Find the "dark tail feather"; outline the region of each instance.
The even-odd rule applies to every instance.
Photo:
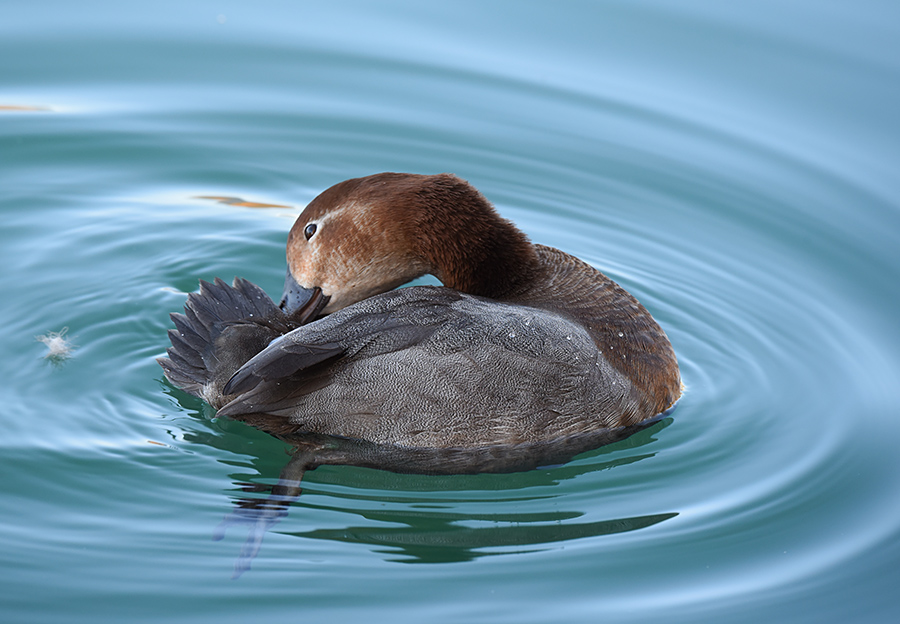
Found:
[[[201,280],[199,293],[188,294],[184,314],[174,312],[171,316],[176,328],[168,331],[172,346],[167,350],[168,358],[158,358],[166,376],[172,384],[218,408],[228,402],[221,390],[236,370],[274,339],[295,327],[262,289],[246,280],[236,277],[232,287],[217,277],[212,284]]]

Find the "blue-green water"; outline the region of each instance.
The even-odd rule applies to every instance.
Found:
[[[896,622],[900,617],[900,452],[900,255],[900,6],[890,2],[804,2],[169,2],[7,2],[0,5],[0,231],[3,405],[0,444],[0,617],[5,622],[284,620],[478,622]],[[247,532],[234,526],[221,542],[211,539],[223,518],[253,487],[273,484],[287,459],[285,445],[242,424],[217,419],[199,402],[167,386],[155,361],[167,346],[168,317],[203,278],[244,276],[278,295],[284,272],[283,243],[293,217],[318,192],[342,179],[386,170],[457,173],[477,186],[536,241],[561,248],[596,265],[635,293],[667,330],[680,358],[687,393],[673,416],[627,441],[581,456],[567,465],[512,475],[432,477],[328,466],[306,474],[303,494],[266,537],[251,572],[229,579]],[[64,328],[75,347],[70,358],[51,363],[38,337]],[[255,209],[196,197],[230,196],[286,207]]]

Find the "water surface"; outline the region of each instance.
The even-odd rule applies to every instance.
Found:
[[[295,617],[350,621],[634,622],[897,621],[900,554],[900,461],[894,447],[900,428],[900,261],[900,177],[900,11],[891,3],[756,2],[746,6],[698,2],[427,3],[165,2],[139,7],[98,1],[0,9],[0,185],[4,393],[0,541],[3,621],[219,621]],[[199,279],[246,277],[277,296],[284,275],[283,244],[293,218],[315,194],[342,179],[386,170],[457,173],[474,184],[537,242],[558,247],[597,266],[635,294],[665,327],[679,356],[687,392],[675,413],[641,434],[550,468],[515,474],[433,477],[328,465],[304,476],[304,492],[266,537],[251,570],[234,582],[230,577],[248,531],[232,526],[221,542],[211,539],[235,503],[274,483],[287,458],[285,445],[240,423],[215,419],[211,409],[167,385],[155,361],[167,346],[168,313],[179,310]],[[72,356],[50,361],[37,337],[67,328]],[[267,209],[199,197],[237,197]]]

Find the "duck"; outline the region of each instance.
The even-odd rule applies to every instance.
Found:
[[[199,291],[189,295],[183,314],[174,314],[167,357],[158,360],[171,384],[208,402],[220,416],[243,420],[283,439],[315,441],[316,449],[331,449],[347,462],[380,467],[423,462],[423,471],[435,457],[444,457],[449,470],[484,469],[506,449],[517,449],[522,456],[553,445],[571,454],[608,441],[615,432],[632,432],[670,412],[683,392],[678,362],[667,334],[637,299],[592,265],[556,248],[534,243],[471,184],[452,174],[429,175],[386,172],[339,182],[314,198],[296,219],[287,237],[285,287],[278,305],[261,288],[245,280],[202,282]],[[443,285],[403,285],[429,273]]]

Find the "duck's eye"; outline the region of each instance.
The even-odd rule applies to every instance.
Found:
[[[306,225],[304,231],[304,235],[307,240],[311,239],[311,237],[317,232],[317,227],[315,223],[310,223]]]

